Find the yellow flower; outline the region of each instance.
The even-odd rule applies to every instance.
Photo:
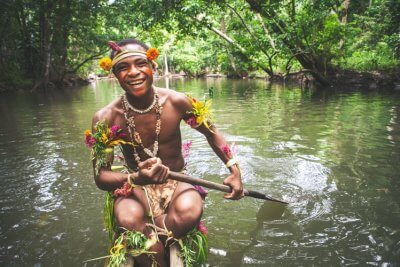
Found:
[[[136,146],[132,143],[131,142],[127,142],[121,139],[116,139],[118,140],[114,140],[109,143],[108,146],[112,147],[116,146],[120,144],[128,144],[134,146]]]
[[[84,134],[86,137],[91,135],[91,134],[90,130],[86,129],[88,130],[85,130]]]
[[[102,69],[106,71],[110,71],[110,70],[112,67],[112,61],[109,57],[105,57],[101,59],[100,58],[99,65]]]
[[[108,139],[107,135],[104,133],[101,135],[101,140],[105,145],[107,143]]]
[[[109,154],[113,152],[113,148],[107,148],[103,151],[107,154]]]
[[[199,101],[194,98],[190,96],[188,96],[191,101],[193,109],[190,113],[192,113],[196,119],[196,123],[200,125],[200,124],[204,124],[209,130],[210,127],[211,117],[211,113],[210,109],[212,101],[209,99],[204,102]]]

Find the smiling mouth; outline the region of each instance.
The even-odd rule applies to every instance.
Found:
[[[142,84],[145,80],[146,79],[142,79],[138,80],[127,82],[128,85],[134,86]]]

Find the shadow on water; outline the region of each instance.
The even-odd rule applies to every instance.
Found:
[[[246,246],[242,247],[238,250],[227,251],[226,253],[220,251],[219,254],[223,254],[220,256],[225,256],[229,263],[226,264],[226,266],[241,266],[245,258],[246,253],[255,246],[258,242],[257,237],[260,231],[262,231],[264,222],[268,222],[277,220],[281,219],[287,207],[287,205],[280,203],[269,201],[265,201],[260,208],[256,215],[257,224],[255,228],[249,232],[250,243]]]
[[[256,217],[258,225],[257,226],[257,230],[261,224],[265,221],[269,221],[276,220],[280,219],[285,211],[287,206],[283,204],[275,202],[270,201],[266,201],[261,207],[257,213]]]

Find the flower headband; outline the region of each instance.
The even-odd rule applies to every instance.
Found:
[[[150,47],[147,51],[133,50],[122,49],[119,45],[112,41],[108,41],[108,45],[112,50],[117,52],[117,54],[112,60],[108,57],[106,57],[102,58],[99,62],[100,67],[104,70],[107,71],[111,70],[113,66],[115,66],[118,62],[127,57],[135,55],[136,56],[141,56],[146,58],[151,61],[154,65],[157,68],[157,64],[154,60],[159,56],[159,52],[156,48]]]

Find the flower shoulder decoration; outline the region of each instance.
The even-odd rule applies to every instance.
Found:
[[[186,123],[193,128],[196,128],[202,124],[212,132],[210,128],[213,122],[212,117],[211,108],[212,100],[207,98],[204,102],[200,101],[189,95],[186,96],[190,99],[192,106],[192,110],[187,113],[191,115],[190,116],[187,120],[186,118]]]

